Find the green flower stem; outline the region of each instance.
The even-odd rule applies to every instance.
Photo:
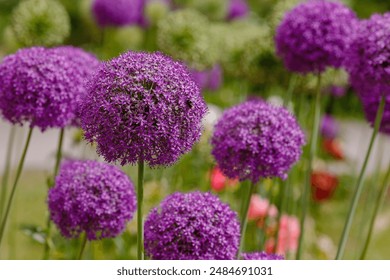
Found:
[[[56,160],[53,173],[53,185],[48,185],[49,190],[54,185],[55,179],[58,173],[59,167],[61,161],[62,155],[62,150],[64,134],[64,129],[63,127],[60,131],[58,143],[56,156]],[[48,215],[46,223],[46,238],[45,242],[43,259],[45,260],[49,259],[51,244],[52,246],[51,235],[51,222],[50,215]]]
[[[363,188],[363,180],[374,142],[378,133],[383,114],[385,105],[385,98],[386,97],[382,96],[376,116],[375,121],[374,128],[366,155],[360,172],[356,186],[354,195],[352,201],[344,228],[342,234],[338,248],[336,257],[336,261],[342,259],[345,251],[346,244],[350,230],[351,230],[352,224],[353,219],[356,212],[357,205]]]
[[[283,105],[284,107],[288,107],[288,106],[291,101],[293,92],[294,92],[298,80],[298,76],[293,74],[292,74],[289,81],[289,85],[285,96],[283,101]]]
[[[143,199],[143,194],[144,172],[144,162],[143,160],[139,160],[138,165],[138,174],[137,195],[137,256],[138,260],[143,260],[144,258],[144,253],[143,234],[143,215],[142,211]]]
[[[5,213],[3,217],[0,229],[0,249],[1,247],[1,243],[3,239],[4,234],[7,221],[11,207],[15,193],[23,168],[27,152],[30,142],[33,130],[32,126],[29,130],[27,138],[23,152],[18,166],[16,175],[14,183],[12,187],[11,193],[7,204]]]
[[[241,237],[240,242],[239,249],[237,253],[237,258],[238,260],[240,256],[244,247],[245,235],[247,225],[248,217],[248,212],[250,204],[251,197],[254,192],[255,188],[255,183],[252,182],[249,187],[247,186],[242,186],[246,188],[244,188],[244,196],[242,201],[241,222]]]
[[[81,238],[81,243],[82,241],[80,251],[77,257],[77,260],[82,260],[83,254],[85,250],[87,242],[87,237],[86,233],[83,233],[82,237]]]
[[[305,221],[308,209],[310,197],[311,177],[313,166],[313,161],[316,155],[317,145],[319,133],[320,120],[321,110],[321,74],[318,74],[316,92],[314,107],[314,119],[312,125],[312,133],[309,144],[310,149],[307,161],[306,177],[305,184],[302,196],[302,208],[300,224],[300,232],[299,243],[297,253],[297,259],[299,260],[302,255],[304,237],[305,229]]]
[[[7,194],[8,181],[10,173],[10,169],[12,157],[13,146],[16,132],[16,127],[12,125],[10,132],[7,147],[5,166],[2,181],[1,187],[0,206],[0,222],[2,218],[6,200]]]
[[[376,200],[374,211],[371,218],[367,237],[365,241],[362,253],[360,257],[361,260],[364,260],[366,256],[367,252],[372,236],[373,229],[375,224],[376,218],[379,211],[384,202],[390,182],[389,183],[390,175],[390,164],[389,167],[385,177],[382,185],[381,186],[379,193]]]

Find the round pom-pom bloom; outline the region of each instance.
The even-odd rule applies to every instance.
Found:
[[[346,63],[346,68],[350,75],[350,82],[360,95],[369,95],[373,96],[390,95],[390,12],[383,15],[374,14],[370,19],[361,21],[358,25],[357,32],[353,38],[351,46],[347,52]]]
[[[345,57],[345,53],[350,43],[350,38],[355,28],[355,24],[357,20],[355,14],[347,7],[341,3],[323,0],[313,0],[300,4],[286,14],[283,20],[277,29],[275,38],[276,42],[277,53],[282,59],[286,67],[291,71],[302,73],[317,72],[322,72],[328,67],[333,67],[337,68],[342,66]]]
[[[45,46],[50,46],[60,44],[69,36],[70,30],[70,19],[64,7],[59,2],[52,0],[27,0],[21,2],[15,9],[12,14],[12,26],[14,35],[19,43],[23,46],[34,46],[38,45]]]
[[[57,225],[62,235],[68,238],[77,238],[81,233],[85,232],[88,240],[93,240],[105,238],[111,238],[120,234],[125,228],[127,222],[132,219],[134,213],[136,208],[136,201],[134,188],[133,184],[124,172],[116,167],[104,163],[93,161],[66,161],[62,165],[53,188],[49,190],[48,200],[48,204],[52,221]]]
[[[142,19],[143,15],[144,4],[144,0],[94,0],[92,7],[92,12],[99,26],[103,27],[108,26],[123,26],[135,24],[139,24]]]
[[[157,260],[197,260],[214,259],[218,260],[231,259],[235,259],[239,244],[240,236],[240,228],[236,213],[230,209],[228,205],[221,202],[218,197],[208,193],[203,193],[198,191],[190,193],[175,193],[167,197],[161,204],[159,208],[152,209],[145,222],[145,253],[151,258]]]
[[[249,253],[242,253],[241,255],[243,260],[284,260],[284,258],[282,255],[274,254],[269,254],[265,252],[253,252]]]
[[[147,53],[130,51],[103,64],[91,80],[88,93],[82,104],[81,126],[84,130],[86,139],[91,142],[96,141],[98,153],[110,162],[118,161],[122,164],[135,164],[138,160],[146,161],[150,166],[167,165],[173,164],[181,155],[189,151],[195,142],[200,138],[202,126],[201,121],[207,111],[206,105],[195,82],[191,79],[191,75],[185,66],[160,53]]]
[[[361,101],[363,106],[363,108],[366,118],[371,125],[372,126],[374,126],[376,115],[379,107],[380,99],[382,98],[375,96],[360,96]],[[379,131],[383,133],[390,134],[390,94],[385,96],[385,104],[384,111],[379,129]]]
[[[249,7],[246,1],[247,0],[230,0],[229,3],[228,13],[227,18],[229,20],[233,20],[245,17],[249,14]]]
[[[41,47],[33,47],[20,50],[14,54],[5,57],[0,65],[0,111],[4,118],[15,124],[21,124],[28,122],[31,127],[37,126],[43,131],[51,127],[58,127],[62,128],[71,123],[75,118],[79,96],[85,91],[83,79],[84,77],[83,73],[89,73],[92,68],[96,64],[92,58],[88,59],[84,58],[89,54],[81,55],[83,51],[75,48],[67,47],[48,49]],[[87,63],[80,63],[85,60]]]
[[[271,105],[260,100],[250,100],[226,110],[216,125],[211,141],[213,147],[212,152],[222,172],[230,178],[237,178],[242,181],[247,179],[256,182],[262,177],[279,177],[285,180],[288,171],[293,164],[298,161],[302,153],[302,147],[305,143],[305,139],[304,134],[293,115],[287,109]]]
[[[157,41],[158,47],[164,52],[179,60],[186,62],[190,67],[199,70],[204,70],[211,67],[217,62],[218,56],[218,49],[215,47],[213,35],[210,28],[210,24],[206,17],[194,10],[178,10],[171,13],[159,22],[158,26]]]

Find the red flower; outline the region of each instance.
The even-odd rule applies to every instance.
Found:
[[[238,184],[238,180],[233,180],[226,177],[217,166],[215,166],[212,171],[211,174],[211,188],[216,192],[220,192],[224,190],[226,186],[231,187],[233,187],[237,185]]]
[[[338,178],[335,176],[327,172],[319,171],[314,171],[311,176],[312,196],[315,201],[324,201],[330,198],[332,195],[335,189],[338,185]]]
[[[330,155],[336,159],[341,160],[342,160],[345,158],[340,143],[335,139],[324,139],[323,142],[323,149]]]

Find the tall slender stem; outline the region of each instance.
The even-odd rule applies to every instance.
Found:
[[[137,254],[138,260],[143,260],[144,258],[144,253],[143,234],[143,214],[142,210],[143,200],[143,194],[144,172],[144,162],[143,160],[139,160],[138,165],[138,174],[137,195],[137,247]]]
[[[64,134],[64,129],[63,127],[60,131],[57,149],[56,155],[56,159],[54,167],[53,176],[53,184],[56,177],[58,173],[60,163],[62,156],[62,150]],[[51,222],[50,215],[48,215],[46,223],[46,238],[45,242],[43,259],[47,260],[48,259],[49,259],[51,243]],[[49,184],[48,188],[50,189],[53,186]]]
[[[372,236],[372,234],[374,227],[377,215],[380,209],[383,204],[390,182],[389,183],[390,175],[390,164],[389,167],[384,179],[383,183],[381,186],[375,205],[374,211],[371,218],[369,226],[368,233],[367,237],[365,241],[362,253],[360,257],[361,260],[364,260],[366,256],[368,249]]]
[[[288,106],[292,98],[292,95],[294,91],[298,78],[298,76],[294,74],[292,74],[290,78],[289,84],[285,97],[284,96],[283,106],[286,107]]]
[[[27,138],[23,152],[18,166],[16,175],[14,183],[12,187],[11,193],[7,204],[5,213],[3,217],[0,229],[0,249],[1,247],[1,243],[3,239],[5,229],[7,221],[11,207],[15,193],[18,182],[19,182],[20,176],[22,172],[27,152],[30,142],[33,130],[32,126],[29,130]]]
[[[355,215],[357,206],[363,187],[363,180],[373,146],[378,132],[384,111],[385,103],[385,98],[386,97],[382,96],[376,116],[375,120],[374,129],[370,141],[369,145],[358,179],[356,186],[354,195],[352,201],[344,228],[342,234],[339,245],[336,257],[336,261],[342,259],[345,251],[346,244],[350,230],[352,226],[352,222]]]
[[[1,187],[0,206],[0,222],[2,218],[6,200],[7,194],[8,181],[10,173],[10,169],[12,157],[13,146],[15,137],[16,130],[16,126],[12,126],[10,132],[8,141],[7,146],[7,150],[6,155],[4,172],[3,174]]]
[[[252,182],[249,187],[245,186],[244,192],[245,190],[244,196],[242,201],[241,222],[241,233],[240,244],[239,249],[237,253],[237,259],[240,258],[241,253],[244,247],[245,235],[247,225],[248,217],[248,212],[250,204],[251,197],[255,189],[255,183]]]
[[[309,143],[310,149],[307,161],[307,166],[305,184],[302,196],[302,208],[300,224],[300,232],[299,243],[297,253],[297,259],[299,260],[302,255],[304,236],[305,221],[307,213],[310,198],[311,176],[312,171],[313,167],[313,161],[316,155],[317,146],[319,131],[320,120],[321,110],[321,74],[318,74],[317,79],[317,85],[315,98],[314,109],[314,119],[312,125],[312,132]]]
[[[81,240],[82,240],[81,247],[79,253],[77,257],[77,260],[82,260],[83,255],[87,242],[87,237],[86,233],[83,233]]]

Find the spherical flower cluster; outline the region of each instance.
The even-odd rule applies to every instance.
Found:
[[[92,7],[92,12],[99,26],[103,27],[108,26],[124,26],[134,24],[138,24],[142,21],[144,5],[144,0],[94,0]]]
[[[163,19],[168,14],[170,10],[171,2],[170,0],[147,0],[145,4],[144,13],[144,21],[146,25],[157,25],[159,21]]]
[[[223,75],[221,67],[217,63],[213,68],[209,70],[201,71],[192,70],[192,75],[194,79],[202,90],[207,89],[213,91],[215,91],[219,89],[222,83]]]
[[[214,41],[208,20],[201,14],[193,10],[178,10],[171,13],[159,22],[158,26],[157,41],[158,47],[164,52],[179,60],[186,62],[191,68],[198,70],[204,70],[212,67],[217,62],[218,56],[218,50],[213,43]]]
[[[145,161],[151,166],[166,165],[172,164],[183,154],[189,151],[201,135],[201,122],[207,110],[206,105],[195,82],[191,79],[191,75],[185,66],[160,53],[147,53],[130,51],[101,65],[96,74],[90,81],[88,92],[82,103],[81,125],[84,130],[86,139],[90,142],[96,141],[98,153],[102,155],[109,162],[119,161],[123,165],[128,163],[133,164],[140,160]]]
[[[235,259],[239,244],[240,234],[240,228],[236,213],[230,209],[228,205],[221,202],[219,198],[209,193],[202,193],[197,191],[190,193],[175,193],[167,197],[161,204],[159,208],[152,209],[145,222],[145,252],[150,258],[158,260],[197,260],[214,259],[218,260],[229,259]]]
[[[64,127],[70,124],[74,120],[78,106],[77,102],[81,95],[85,94],[84,80],[96,65],[96,60],[89,55],[85,53],[80,49],[69,47],[64,47],[49,49],[41,47],[33,47],[20,50],[14,54],[5,57],[0,65],[0,111],[4,118],[15,124],[21,124],[28,122],[31,127],[37,126],[43,131],[51,127]]]
[[[245,17],[249,14],[249,7],[246,1],[247,0],[230,0],[229,3],[228,13],[227,18],[229,20],[233,20]]]
[[[360,96],[361,101],[363,106],[363,108],[366,118],[371,125],[374,126],[376,115],[379,108],[380,99],[382,99],[380,97],[373,95],[375,96]],[[390,94],[389,94],[385,96],[385,104],[384,111],[381,122],[380,126],[379,131],[383,133],[390,134]]]
[[[281,255],[269,253],[271,254],[269,254],[265,252],[252,252],[250,253],[242,253],[241,255],[243,260],[284,260],[284,257]]]
[[[261,177],[278,177],[285,179],[290,168],[300,157],[302,153],[302,147],[305,143],[305,139],[304,134],[293,115],[286,109],[282,107],[276,107],[259,100],[251,100],[235,106],[226,111],[216,125],[212,138],[211,143],[213,147],[212,153],[216,160],[222,172],[231,178],[238,178],[242,181],[248,179],[256,183]]]
[[[357,31],[354,37],[350,48],[347,54],[346,63],[346,67],[350,75],[350,82],[360,95],[369,95],[373,96],[390,95],[390,12],[383,15],[374,14],[370,19],[361,21],[358,25]]]
[[[48,200],[48,204],[52,221],[57,225],[62,235],[68,238],[76,238],[84,231],[89,241],[104,238],[111,238],[120,234],[124,229],[128,221],[132,218],[136,208],[136,201],[134,188],[133,184],[124,172],[116,167],[104,163],[93,161],[68,161],[63,163],[56,179],[55,186],[49,191]]]
[[[54,0],[26,0],[21,2],[15,9],[12,14],[12,25],[13,33],[19,43],[23,46],[37,46],[35,45],[48,46],[61,44],[70,32],[70,19],[64,7],[58,2]]]
[[[87,93],[86,90],[88,80],[90,79],[97,70],[101,62],[92,54],[87,52],[82,49],[76,47],[68,46],[60,46],[62,47],[53,48],[52,51],[61,55],[65,56],[67,60],[70,64],[73,64],[72,68],[73,76],[74,76],[73,81],[74,85],[71,90],[75,93],[74,97],[74,101],[76,105],[75,112],[75,116],[72,122],[73,125],[80,126],[80,103]]]
[[[283,20],[277,29],[275,39],[276,43],[277,53],[282,59],[286,67],[291,71],[302,73],[317,72],[322,72],[328,67],[333,67],[337,68],[342,66],[345,57],[345,53],[350,43],[350,38],[353,33],[355,28],[356,18],[355,14],[347,7],[340,3],[324,0],[314,0],[300,4],[286,14]]]

